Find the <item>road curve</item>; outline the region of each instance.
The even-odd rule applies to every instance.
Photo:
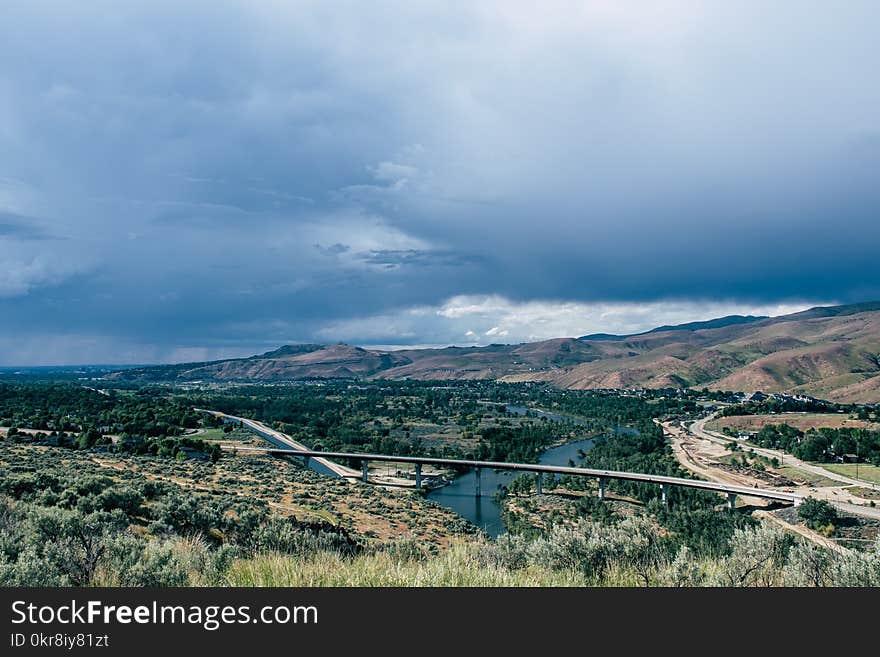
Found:
[[[872,483],[835,473],[821,467],[810,464],[782,451],[758,447],[747,443],[749,448],[757,454],[770,458],[775,458],[782,462],[791,464],[800,469],[841,483],[863,487],[873,487]],[[706,440],[724,443],[739,442],[716,433],[705,429],[706,423],[715,417],[714,414],[696,421],[690,425],[690,431],[695,435]]]
[[[291,448],[283,451],[309,451],[307,447],[283,433],[275,430],[260,422],[246,418],[231,415],[217,411],[196,408],[195,411],[206,413],[235,422],[239,422],[252,430],[276,443]],[[361,472],[341,465],[322,457],[315,457],[315,461],[324,466],[338,476],[343,478],[360,477]],[[224,449],[241,450],[245,448],[231,446]],[[252,451],[252,447],[246,451]]]
[[[775,450],[758,447],[747,444],[748,448],[759,454],[768,458],[776,458],[798,469],[836,481],[847,486],[854,486],[876,488],[874,484],[835,473],[820,467],[809,464],[791,455]],[[840,510],[855,515],[880,520],[880,508],[836,500],[826,496],[822,497]],[[705,429],[705,424],[716,416],[713,414],[689,424],[690,432],[699,438],[720,444],[728,444],[732,441],[740,445],[740,441],[736,441]]]

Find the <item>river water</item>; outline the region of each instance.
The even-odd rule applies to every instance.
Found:
[[[481,528],[492,537],[502,534],[506,529],[501,518],[501,510],[493,496],[500,486],[507,485],[517,476],[524,473],[483,469],[481,473],[481,498],[475,498],[475,473],[471,471],[458,477],[449,484],[429,492],[428,498],[449,508]],[[576,465],[580,462],[580,452],[589,450],[593,444],[593,438],[571,442],[545,451],[539,459],[539,464],[566,466],[572,463]],[[528,408],[523,406],[508,405],[505,410],[516,415],[525,415],[529,413],[552,420],[578,425],[590,424],[586,420]]]
[[[489,535],[494,537],[506,531],[501,516],[501,510],[495,499],[495,494],[500,486],[508,484],[522,472],[498,471],[484,468],[481,472],[481,498],[475,497],[475,482],[476,476],[473,471],[460,475],[447,485],[433,490],[426,495],[430,499],[449,508],[481,528]],[[567,443],[545,451],[538,460],[540,464],[565,466],[580,463],[580,453],[588,450],[592,447],[594,439],[590,438]],[[528,408],[523,406],[508,405],[505,410],[516,415],[525,415],[529,413],[555,421],[564,422],[576,425],[585,425],[590,424],[586,420]],[[310,468],[322,474],[333,476],[337,475],[314,459],[310,459]],[[249,427],[264,438],[284,449],[290,447],[278,442],[270,434]],[[617,427],[615,433],[635,432],[636,430],[624,427]]]
[[[485,468],[481,472],[481,498],[475,498],[475,473],[471,471],[456,478],[449,484],[429,492],[428,498],[449,508],[481,528],[488,534],[493,537],[507,531],[502,521],[500,508],[493,495],[501,485],[507,485],[522,472],[498,471]],[[578,465],[580,451],[586,451],[592,447],[593,439],[586,439],[569,443],[547,450],[539,459],[540,464],[567,466],[570,460]]]

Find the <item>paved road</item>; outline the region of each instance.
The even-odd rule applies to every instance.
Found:
[[[748,445],[749,449],[753,449],[756,453],[769,458],[777,458],[782,462],[795,468],[833,480],[846,486],[870,487],[877,488],[872,483],[859,480],[843,475],[829,471],[821,467],[804,462],[788,454],[775,450]],[[800,487],[799,490],[807,489],[804,496],[812,495],[830,501],[837,509],[851,514],[880,520],[880,508],[836,500],[832,495],[835,491],[844,489],[831,488],[823,489],[812,487]],[[691,433],[702,439],[720,444],[727,445],[732,441],[740,444],[740,442],[705,429],[705,424],[714,418],[714,414],[696,421],[689,426]]]
[[[798,503],[803,499],[801,495],[778,490],[758,488],[710,481],[621,471],[615,471],[575,467],[517,463],[450,459],[430,457],[360,453],[326,452],[296,450],[304,457],[318,457],[399,463],[428,464],[452,467],[482,468],[540,473],[544,472],[565,475],[586,476],[602,479],[617,479],[653,483],[715,491],[716,492]],[[237,447],[225,446],[225,449],[241,452],[251,451],[278,454],[291,454],[291,450],[248,447]]]
[[[835,473],[821,467],[802,461],[791,455],[781,451],[753,446],[748,443],[748,447],[756,453],[769,458],[775,458],[784,463],[792,465],[797,468],[844,484],[865,487],[873,487],[872,483]],[[714,418],[714,414],[708,417],[698,420],[690,425],[690,431],[695,435],[701,438],[715,442],[727,444],[733,440],[722,435],[705,429],[706,423]],[[738,443],[741,441],[733,441]]]
[[[193,409],[198,412],[202,412],[237,422],[260,434],[270,437],[277,443],[290,447],[290,451],[309,451],[307,447],[283,433],[275,430],[260,422],[253,420],[206,409]],[[341,465],[325,458],[315,457],[315,461],[322,464],[339,476],[344,478],[361,476],[361,472]],[[238,450],[243,449],[232,446],[227,449]]]
[[[801,496],[781,491],[699,480],[648,474],[572,467],[469,460],[462,460],[427,457],[410,457],[393,455],[312,451],[290,437],[269,427],[261,422],[212,410],[195,408],[194,411],[207,413],[241,423],[261,434],[268,434],[291,449],[269,449],[248,447],[222,446],[229,451],[244,452],[248,451],[283,454],[298,451],[302,456],[312,458],[332,469],[342,477],[360,477],[363,473],[340,465],[327,459],[358,459],[370,461],[429,464],[453,467],[485,468],[532,472],[541,472],[637,481],[686,487],[793,502],[799,501]]]

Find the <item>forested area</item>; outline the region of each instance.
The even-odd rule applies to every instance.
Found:
[[[855,459],[880,465],[880,432],[861,428],[846,427],[842,428],[828,428],[810,429],[805,432],[784,423],[763,426],[759,432],[749,438],[749,441],[761,447],[780,449],[802,460],[821,462],[833,462],[845,459]]]
[[[192,456],[217,460],[222,455],[218,446],[183,434],[204,425],[220,424],[216,420],[196,412],[185,397],[163,388],[143,387],[133,390],[98,390],[71,383],[39,383],[17,384],[0,383],[0,426],[7,426],[7,439],[16,443],[54,446],[72,449],[91,449],[182,458]]]
[[[749,514],[723,511],[717,494],[689,489],[671,488],[669,505],[661,504],[659,485],[609,480],[607,489],[618,502],[599,502],[584,477],[553,480],[572,493],[569,516],[551,515],[540,528],[510,514],[509,534],[494,541],[469,538],[476,529],[449,511],[436,511],[416,493],[375,493],[372,486],[357,484],[362,506],[353,506],[350,486],[284,464],[307,479],[293,487],[269,466],[279,460],[228,458],[230,472],[218,477],[222,421],[193,409],[208,408],[260,420],[317,449],[431,455],[533,462],[550,446],[594,436],[595,440],[579,463],[592,468],[684,476],[655,419],[692,417],[698,410],[692,397],[675,394],[559,391],[531,384],[321,381],[297,385],[188,388],[155,385],[93,388],[71,382],[0,384],[0,425],[6,427],[5,449],[32,449],[30,462],[9,460],[0,473],[0,582],[5,584],[136,585],[287,583],[293,566],[302,572],[336,563],[340,574],[326,582],[370,582],[378,565],[391,566],[427,583],[481,583],[485,577],[512,584],[547,583],[716,584],[744,585],[773,583],[862,584],[880,580],[880,551],[870,548],[845,559],[821,552],[783,534],[762,529]],[[786,426],[763,429],[755,440],[816,461],[855,451],[867,459],[878,459],[877,433],[853,428],[802,433]],[[379,538],[372,529],[352,534],[353,520],[329,522],[343,500],[362,526],[371,527],[381,518],[390,537],[404,516],[414,529],[435,512],[434,538],[460,536],[443,555],[411,539]],[[111,455],[117,459],[112,474],[73,470],[62,464],[63,452],[88,461]],[[281,496],[318,520],[274,513],[269,504]],[[522,477],[501,495],[530,497],[534,478]],[[813,527],[828,526],[825,509],[808,507]],[[198,437],[213,431],[214,441]],[[142,474],[148,464],[155,476]]]
[[[99,390],[72,383],[43,383],[21,384],[0,383],[0,425],[49,431],[77,432],[94,429],[106,434],[126,434],[150,437],[180,435],[185,429],[198,427],[202,417],[193,411],[192,404],[182,396],[169,394],[168,389],[159,387],[143,387],[131,391],[111,389]]]
[[[867,418],[869,412],[867,408],[849,404],[841,404],[823,400],[813,399],[798,399],[790,397],[778,398],[770,396],[764,399],[733,404],[720,410],[718,415],[722,417],[729,416],[756,415],[797,412],[804,413],[834,413],[839,412],[860,414]]]
[[[669,491],[669,505],[662,504],[660,486],[653,484],[620,480],[607,480],[607,489],[620,497],[636,500],[644,506],[643,513],[664,530],[654,549],[670,558],[684,546],[698,557],[715,558],[729,554],[730,541],[736,530],[754,526],[758,523],[749,514],[731,513],[718,509],[722,502],[717,493],[673,486]],[[589,450],[585,451],[577,465],[598,469],[638,472],[688,478],[692,476],[681,468],[664,438],[661,427],[651,421],[641,424],[641,431],[598,436]],[[573,516],[588,517],[612,525],[622,522],[626,516],[614,514],[607,502],[600,502],[593,491],[594,481],[581,477],[564,476],[558,481],[565,490],[587,490],[589,495],[577,499],[572,505]],[[529,535],[543,534],[514,518],[509,518],[508,526]],[[533,477],[523,476],[510,492],[521,492],[523,482],[530,491]]]
[[[289,387],[237,386],[193,396],[194,405],[260,420],[275,427],[311,447],[328,451],[355,451],[532,462],[548,447],[574,437],[580,438],[605,432],[619,425],[641,427],[651,423],[652,418],[692,412],[696,409],[693,401],[658,396],[654,399],[591,391],[559,391],[531,384],[501,384],[493,382],[396,382],[382,381],[354,385],[350,382],[324,382]],[[424,439],[417,426],[454,426],[458,440],[434,442]],[[530,412],[523,417],[505,410],[510,404],[578,418],[577,426],[560,420],[549,420]]]

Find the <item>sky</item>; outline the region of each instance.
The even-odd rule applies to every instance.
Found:
[[[778,315],[816,305],[880,299],[880,87],[877,83],[879,3],[787,1],[442,2],[116,1],[5,0],[0,28],[0,365],[169,362],[246,355],[301,341],[397,346],[516,342],[599,332],[625,333],[730,314]]]

